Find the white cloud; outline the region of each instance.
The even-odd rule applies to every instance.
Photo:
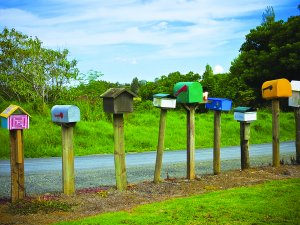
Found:
[[[222,66],[220,65],[216,65],[213,70],[214,74],[219,74],[224,73],[224,70]]]

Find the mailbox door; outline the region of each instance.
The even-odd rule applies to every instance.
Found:
[[[8,123],[9,127],[9,130],[15,130],[28,129],[29,127],[29,117],[26,115],[12,115],[8,118],[9,124]]]

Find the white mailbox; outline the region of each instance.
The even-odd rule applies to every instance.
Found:
[[[154,94],[153,97],[153,105],[160,108],[176,108],[176,98],[173,97],[169,94]]]
[[[234,119],[238,121],[249,122],[257,120],[257,110],[255,108],[249,107],[238,107],[234,109]]]
[[[293,96],[289,97],[289,106],[296,107],[300,107],[300,81],[298,81],[292,80],[291,83],[292,91],[292,95]]]
[[[56,123],[72,123],[80,121],[80,111],[78,107],[73,105],[56,105],[52,107],[51,111],[52,121]]]

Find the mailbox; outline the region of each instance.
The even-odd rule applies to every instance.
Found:
[[[179,82],[175,84],[173,91],[174,96],[177,98],[177,102],[180,103],[196,103],[203,102],[203,92],[202,85],[198,82]]]
[[[234,109],[234,119],[238,121],[240,121],[249,122],[257,120],[257,109],[250,107],[238,107]]]
[[[160,108],[176,108],[176,98],[169,94],[154,94],[153,97],[153,105]]]
[[[292,92],[292,96],[290,97],[289,98],[289,106],[296,107],[300,107],[300,81],[298,81],[292,80],[291,83]]]
[[[133,111],[133,98],[136,97],[136,94],[124,88],[110,88],[104,93],[99,97],[103,98],[103,103],[104,111],[110,113],[119,114],[128,113]]]
[[[64,123],[74,123],[80,121],[80,111],[78,107],[73,105],[56,105],[52,107],[51,112],[52,121],[59,124]]]
[[[0,115],[1,121],[1,127],[10,130],[16,130],[29,129],[29,119],[30,115],[22,108],[19,106],[15,105],[11,105],[5,109]]]
[[[205,104],[205,106],[207,109],[223,111],[227,111],[231,110],[232,105],[232,101],[228,99],[222,98],[208,98],[208,103]]]
[[[262,86],[262,97],[267,100],[272,99],[292,96],[292,91],[290,82],[286,79],[282,78],[283,79],[272,80],[264,82]]]

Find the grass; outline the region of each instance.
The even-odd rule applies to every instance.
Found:
[[[113,153],[114,147],[112,119],[111,115],[100,112],[98,116],[96,112],[102,109],[87,109],[94,112],[88,121],[84,119],[88,114],[83,106],[82,121],[77,123],[74,129],[74,151],[76,156],[95,154],[100,154]],[[25,108],[32,116],[30,122],[30,129],[24,131],[25,158],[61,156],[61,128],[51,122],[50,109],[44,114],[35,114],[29,109]],[[155,151],[157,146],[159,122],[160,110],[155,108],[144,110],[138,110],[132,113],[124,115],[125,125],[125,148],[126,152],[132,152]],[[165,138],[165,150],[178,150],[186,148],[186,113],[182,110],[168,110],[167,123]],[[196,138],[195,142],[196,148],[204,148],[213,147],[213,124],[214,116],[212,111],[207,113],[196,113],[195,120]],[[258,111],[258,120],[251,123],[251,135],[250,144],[268,143],[272,141],[272,117],[270,111]],[[234,146],[239,145],[239,123],[233,119],[233,112],[221,114],[221,146]],[[293,112],[282,112],[280,115],[280,141],[295,140],[295,124]],[[9,158],[9,132],[4,129],[0,129],[0,158]]]
[[[140,206],[128,211],[101,214],[97,216],[87,218],[72,222],[62,222],[56,224],[99,224],[103,225],[108,224],[129,224],[133,225],[164,224],[168,225],[183,224],[195,225],[198,224],[299,224],[300,212],[300,179],[288,179],[290,180],[270,181],[263,184],[248,187],[236,188],[223,191],[217,191],[191,197],[174,199],[163,202]]]

